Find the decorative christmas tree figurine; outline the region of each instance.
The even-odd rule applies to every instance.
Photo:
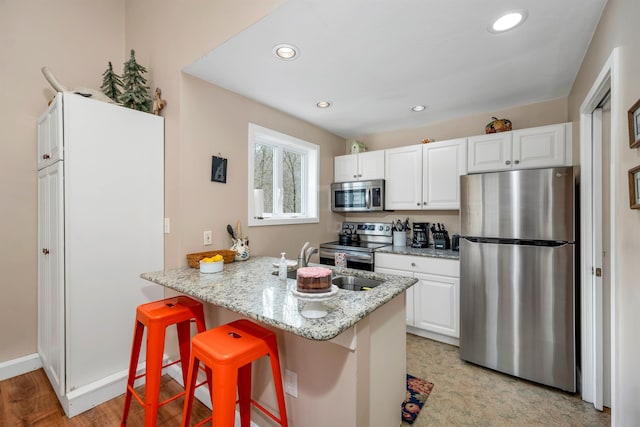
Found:
[[[108,68],[103,74],[103,82],[101,88],[102,92],[111,99],[117,103],[122,93],[121,89],[120,89],[123,85],[121,78],[113,70],[112,63],[108,61]]]
[[[124,65],[123,74],[122,78],[124,83],[123,86],[124,90],[119,99],[122,104],[126,107],[146,112],[150,111],[152,101],[149,95],[149,87],[145,86],[146,80],[142,74],[147,72],[146,68],[138,64],[135,59],[135,53],[132,49],[130,59]]]

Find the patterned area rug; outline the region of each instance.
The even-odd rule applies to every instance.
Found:
[[[413,424],[420,412],[425,402],[429,396],[434,386],[434,384],[408,374],[406,376],[406,397],[402,404],[402,421],[407,424]]]

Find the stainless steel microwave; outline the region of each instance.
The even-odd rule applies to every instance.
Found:
[[[331,207],[333,212],[363,212],[384,211],[384,180],[371,180],[369,181],[361,181],[334,183],[331,184]]]

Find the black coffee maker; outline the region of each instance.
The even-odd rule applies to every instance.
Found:
[[[423,222],[424,223],[413,222],[413,239],[411,245],[412,248],[424,248],[428,247],[429,241],[428,235],[429,233],[429,223]]]

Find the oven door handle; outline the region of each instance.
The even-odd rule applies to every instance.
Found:
[[[335,253],[345,253],[348,261],[354,261],[359,262],[372,263],[373,257],[373,253],[369,253],[365,254],[352,251],[342,251],[337,249],[325,250],[321,249],[319,256],[323,258],[335,259]]]

